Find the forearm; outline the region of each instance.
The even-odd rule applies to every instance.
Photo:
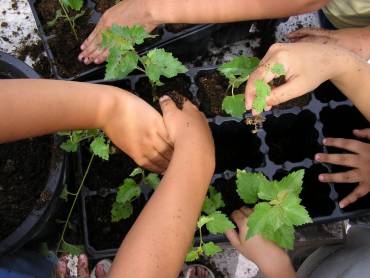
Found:
[[[110,277],[177,277],[194,235],[196,223],[214,170],[214,155],[212,150],[208,152],[209,146],[199,146],[188,142],[185,146],[175,146],[175,151],[168,169],[159,186],[143,210],[123,242],[111,270]],[[212,152],[211,156],[206,154]],[[189,142],[192,138],[188,138]]]
[[[370,109],[369,111],[370,103],[370,65],[365,62],[358,57],[354,55],[349,54],[345,56],[344,55],[345,59],[341,59],[340,65],[339,63],[337,68],[345,67],[345,70],[339,75],[331,79],[331,80],[342,93],[348,97],[362,114],[370,121]]]
[[[50,80],[28,80],[24,79],[20,80],[13,79],[11,80],[0,80],[1,89],[0,98],[1,107],[0,112],[0,130],[2,131],[0,135],[0,143],[29,137],[47,134],[59,131],[89,128],[100,128],[104,120],[105,115],[103,111],[109,111],[108,107],[113,104],[114,95],[116,93],[113,87],[97,85],[85,83]]]
[[[261,19],[278,18],[290,16],[317,10],[328,2],[328,0],[299,0],[295,1],[287,0],[278,1],[274,0],[234,0],[230,1],[226,0],[202,0],[204,1],[194,0],[181,1],[175,0],[147,0],[147,4],[149,11],[155,22],[160,23],[214,23]]]

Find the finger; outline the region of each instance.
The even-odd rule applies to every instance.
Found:
[[[370,140],[370,129],[368,128],[366,129],[359,130],[357,129],[353,130],[353,134],[358,137],[361,138],[367,139]]]
[[[78,258],[78,277],[81,278],[88,278],[90,277],[89,273],[88,264],[88,259],[86,255],[84,254],[80,254]]]
[[[251,213],[252,215],[253,210],[244,206],[240,208],[240,210],[243,214],[245,217],[249,217],[250,215]]]
[[[173,146],[166,141],[158,134],[158,136],[156,136],[155,142],[153,142],[154,147],[157,152],[165,159],[169,162],[171,160],[173,152],[174,151]]]
[[[319,153],[315,155],[315,160],[319,162],[332,164],[350,167],[356,168],[354,167],[359,167],[361,163],[360,160],[359,155],[351,154],[331,154]]]
[[[360,184],[360,185],[356,187],[354,191],[353,191],[343,199],[340,201],[339,205],[342,209],[343,208],[356,201],[360,198],[367,194],[369,191],[369,187],[365,184]]]
[[[165,95],[161,97],[159,101],[162,112],[164,117],[169,114],[174,112],[174,111],[178,110],[178,109],[173,101],[169,96]]]
[[[347,150],[351,152],[358,153],[360,153],[364,151],[364,148],[366,148],[367,144],[364,143],[357,140],[340,138],[324,138],[323,143],[326,147],[327,146],[335,147]]]
[[[85,62],[87,61],[87,58],[91,58],[93,59],[95,58],[93,55],[96,50],[100,47],[100,43],[101,39],[100,38],[100,34],[96,36],[92,39],[92,40],[87,46],[85,50],[78,56],[80,57],[78,58],[83,58],[84,63]],[[80,59],[81,60],[83,59]]]
[[[80,48],[81,49],[81,53],[79,54],[78,58],[80,61],[84,61],[82,60],[87,57],[87,55],[91,50],[93,46],[97,47],[97,41],[98,43],[97,36],[101,31],[102,27],[101,24],[98,24],[91,34],[88,37],[83,43]]]
[[[96,64],[100,64],[107,60],[107,58],[109,55],[109,49],[104,49],[101,54],[97,57],[95,58],[94,63]]]
[[[163,173],[166,169],[165,167],[161,167],[159,166],[154,162],[147,157],[145,157],[140,161],[135,161],[139,166],[148,170],[155,173]]]
[[[244,237],[247,231],[247,217],[245,217],[243,213],[239,210],[235,210],[231,215],[232,220],[234,221],[237,226],[239,230],[239,233],[241,237]]]
[[[352,183],[359,182],[361,181],[360,174],[358,169],[354,169],[349,171],[344,172],[329,174],[321,174],[319,175],[319,179],[321,182],[325,182],[344,183]]]
[[[86,64],[89,65],[87,64],[95,63],[95,62],[97,58],[98,57],[102,54],[105,49],[100,49],[102,48],[97,47],[91,55],[88,55],[88,59],[89,58]]]
[[[327,30],[320,28],[308,28],[306,27],[287,34],[288,39],[296,38],[300,38],[306,36],[323,36],[328,34]]]
[[[147,158],[150,162],[151,163],[157,166],[161,169],[161,171],[160,173],[164,172],[167,168],[169,164],[169,160],[168,160],[164,157],[156,150],[154,149],[151,153],[150,155],[146,156]]]
[[[57,263],[56,270],[55,269],[55,274],[56,278],[66,278],[67,276],[67,265],[66,261],[59,259]]]
[[[235,247],[237,247],[240,243],[239,236],[235,229],[230,229],[226,231],[225,230],[225,235],[228,240],[229,240],[230,244],[234,246]]]

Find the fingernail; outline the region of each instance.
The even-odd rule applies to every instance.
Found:
[[[83,58],[83,56],[81,55],[79,55],[78,58],[79,61],[81,62]]]
[[[325,145],[329,142],[328,141],[325,137],[323,140],[323,144]]]
[[[163,102],[172,99],[167,95],[163,95],[159,100],[159,102]]]
[[[85,45],[83,43],[80,48],[82,49],[80,50],[84,50],[85,49]]]
[[[99,62],[98,58],[97,60],[96,58],[94,61],[95,64],[98,64]]]
[[[340,201],[339,206],[341,208],[341,210],[344,206]]]
[[[319,179],[322,183],[325,179],[323,175],[319,175]]]
[[[320,161],[321,157],[319,154],[316,154],[314,158],[316,161]]]

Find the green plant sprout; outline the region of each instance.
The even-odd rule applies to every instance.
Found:
[[[223,101],[222,105],[222,109],[227,113],[234,117],[242,117],[246,111],[245,104],[245,99],[244,94],[234,94],[234,89],[239,88],[241,84],[245,83],[248,79],[250,74],[256,69],[260,62],[259,58],[253,57],[248,57],[243,55],[235,58],[229,62],[225,63],[218,67],[218,71],[219,71],[228,79],[229,83],[228,89],[232,88],[231,89],[231,96],[226,96]]]
[[[300,205],[301,201],[299,195],[302,190],[304,171],[303,169],[291,173],[279,181],[270,181],[261,173],[250,173],[243,170],[237,170],[237,192],[241,199],[247,204],[255,204],[253,213],[250,216],[247,224],[249,229],[246,238],[249,239],[256,235],[260,235],[266,239],[273,241],[282,248],[292,249],[294,244],[294,226],[302,225],[313,222],[304,206]]]
[[[221,247],[212,242],[204,243],[202,233],[202,229],[205,225],[207,229],[211,234],[223,234],[226,230],[230,229],[235,228],[235,225],[229,220],[227,216],[218,210],[219,209],[225,206],[221,193],[217,192],[214,187],[210,186],[208,191],[208,195],[205,199],[202,209],[202,214],[199,218],[197,223],[197,227],[199,234],[199,245],[196,247],[192,246],[188,253],[186,257],[186,262],[191,262],[197,260],[202,255],[208,256],[212,256],[218,253],[223,251]]]
[[[143,72],[147,75],[152,86],[159,86],[164,84],[160,81],[160,77],[163,76],[170,78],[174,77],[178,74],[187,72],[187,69],[177,58],[173,57],[172,53],[167,52],[163,49],[153,49],[143,56],[139,56],[134,47],[143,43],[146,38],[156,37],[147,33],[142,26],[136,25],[129,27],[113,24],[111,28],[103,32],[102,47],[110,49],[106,65],[105,80],[120,79],[125,77],[134,70],[138,70]]]
[[[77,41],[78,37],[75,26],[76,26],[76,20],[81,17],[85,14],[85,11],[83,10],[74,16],[73,17],[69,16],[68,12],[68,8],[69,8],[76,11],[80,11],[83,5],[83,0],[58,0],[61,7],[62,8],[60,9],[57,10],[54,19],[48,22],[47,23],[48,27],[52,27],[56,24],[59,19],[66,19],[69,23],[72,31]],[[63,10],[63,14],[61,10],[61,9]]]
[[[158,175],[153,173],[146,175],[144,170],[140,168],[136,168],[130,175],[130,178],[126,178],[118,189],[115,202],[113,204],[111,212],[111,222],[117,222],[123,219],[127,219],[132,215],[133,211],[133,207],[132,203],[140,196],[141,192],[141,188],[132,177],[139,175],[141,175],[141,180],[140,184],[144,184],[150,187],[154,190],[159,186],[160,180]]]

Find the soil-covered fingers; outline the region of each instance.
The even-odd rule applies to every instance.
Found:
[[[82,62],[87,63],[90,61],[94,61],[97,57],[91,55],[97,50],[99,50],[101,42],[101,34],[103,30],[103,23],[99,21],[98,25],[97,25],[93,31],[88,37],[82,44],[80,48],[81,48],[82,52],[79,54],[78,59]]]
[[[355,189],[354,191],[353,191],[338,203],[341,208],[343,208],[349,205],[350,204],[355,202],[360,198],[366,195],[370,190],[370,184],[364,183],[360,183]]]
[[[325,182],[327,183],[331,182],[336,183],[353,183],[358,182],[362,180],[361,173],[359,169],[354,169],[344,172],[335,173],[329,174],[320,174],[318,178],[321,182]]]
[[[356,130],[358,129],[353,130],[353,134],[358,137],[360,138],[364,138],[365,139],[370,140],[370,128],[366,129]]]

